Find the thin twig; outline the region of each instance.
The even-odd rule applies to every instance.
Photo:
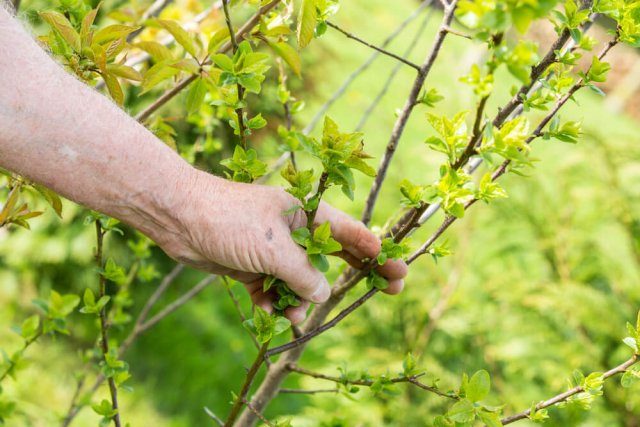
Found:
[[[189,301],[209,286],[218,276],[213,275],[209,275],[202,280],[183,295],[167,306],[154,316],[139,327],[138,333],[140,334],[145,332]]]
[[[235,54],[238,49],[238,43],[232,23],[229,8],[229,0],[222,0],[225,20],[230,36],[230,40],[232,48],[232,53]],[[238,129],[242,148],[246,150],[247,149],[246,134],[245,136],[246,129],[244,121],[244,115],[242,106],[235,109],[238,120]],[[236,84],[238,103],[240,104],[244,97],[244,88],[238,83]]]
[[[221,427],[224,427],[224,421],[223,421],[214,413],[207,407],[204,407],[204,410],[207,415],[216,422],[217,425]]]
[[[231,288],[231,286],[226,277],[227,276],[221,276],[228,294],[233,303],[234,306],[243,324],[247,319],[241,308],[240,303]],[[254,345],[259,351],[260,345],[255,336],[251,332],[247,330]]]
[[[386,50],[380,47],[374,45],[366,41],[343,29],[337,25],[329,21],[326,21],[326,24],[330,27],[335,29],[344,35],[348,38],[352,39],[364,45],[398,61],[413,68],[420,73],[422,67],[400,56]]]
[[[100,326],[100,335],[101,333],[100,345],[103,357],[105,361],[110,351],[109,347],[108,334],[109,325],[108,322],[107,309],[105,304],[99,312]],[[121,427],[120,415],[118,401],[118,395],[117,386],[113,377],[109,377],[108,382],[109,390],[111,398],[112,408],[115,413],[112,419],[115,427]],[[100,221],[96,219],[95,224],[97,247],[95,256],[96,264],[99,270],[103,270],[103,240],[105,232],[103,230]],[[102,273],[99,273],[99,293],[98,300],[106,296],[106,279]]]
[[[304,135],[312,132],[328,110],[346,91],[353,81],[371,66],[376,59],[380,56],[381,52],[375,51],[355,70],[345,79],[341,85],[332,95],[320,108],[313,117],[303,131]],[[422,11],[431,4],[433,0],[426,0],[421,3],[419,7],[401,23],[397,26],[391,34],[384,39],[380,46],[384,48],[390,44],[408,25],[412,21],[417,18]]]
[[[300,389],[295,389],[283,388],[279,390],[280,395],[281,394],[310,394],[333,393],[338,393],[339,389],[336,388],[332,389],[314,389],[310,390]]]
[[[432,47],[421,67],[419,72],[414,81],[411,90],[403,108],[400,113],[397,119],[378,168],[376,177],[373,182],[365,204],[365,208],[362,217],[362,221],[366,226],[370,222],[375,204],[387,171],[409,118],[415,106],[425,81],[430,72],[433,65],[440,52],[444,41],[448,33],[446,29],[451,23],[453,19],[456,6],[458,0],[452,0],[451,4],[446,7],[440,28],[436,36]]]
[[[232,427],[240,413],[241,410],[254,379],[260,368],[264,360],[264,356],[268,348],[270,341],[266,341],[261,347],[251,367],[247,373],[246,377],[240,392],[237,397],[234,403],[227,419],[225,422],[225,427]]]
[[[345,384],[370,387],[377,381],[370,379],[350,379],[343,377],[337,377],[315,372],[298,366],[294,364],[288,364],[286,367],[289,371],[319,379],[330,381],[339,384]],[[435,387],[424,384],[417,379],[425,374],[419,374],[411,376],[400,376],[388,379],[388,381],[395,384],[398,383],[410,383],[417,386],[422,389],[443,397],[446,397],[454,400],[458,400],[457,396],[447,393],[446,393]]]
[[[382,88],[363,113],[355,129],[357,131],[361,130],[377,106],[386,94],[395,78],[398,74],[403,64],[396,64],[390,73]],[[432,7],[425,15],[417,30],[403,55],[405,57],[409,57],[426,29],[430,20],[433,15],[434,10]]]
[[[536,411],[552,406],[565,401],[571,397],[584,391],[584,387],[577,386],[569,390],[539,403],[535,407]],[[640,356],[636,354],[625,362],[606,372],[602,375],[602,379],[605,380],[611,377],[625,372],[628,368],[637,363]],[[530,415],[532,409],[528,409],[521,412],[501,419],[502,425],[507,425],[526,418]]]
[[[246,407],[260,419],[263,423],[269,427],[275,427],[273,423],[272,423],[256,408],[246,399],[243,399],[243,402]]]

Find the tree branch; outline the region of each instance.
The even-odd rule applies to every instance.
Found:
[[[365,209],[362,216],[362,221],[366,226],[370,222],[373,211],[382,183],[385,179],[387,170],[395,152],[408,120],[416,104],[425,81],[442,47],[444,40],[448,33],[446,29],[452,21],[454,16],[457,0],[452,0],[451,4],[446,7],[440,28],[437,34],[431,50],[420,68],[420,71],[416,77],[407,100],[401,112],[396,121],[384,154],[378,169],[366,202]]]
[[[268,348],[270,341],[266,341],[261,347],[251,367],[247,373],[243,386],[233,405],[229,415],[225,423],[225,427],[232,427],[240,413],[242,407],[246,402],[246,398],[254,379],[260,368],[264,360],[264,356]]]
[[[384,83],[382,88],[363,113],[355,129],[357,131],[361,130],[379,103],[384,97],[401,68],[403,64],[396,64]],[[428,25],[435,9],[431,8],[422,21],[403,55],[405,57],[409,57],[411,53],[415,48],[417,44]]]
[[[351,380],[347,378],[330,376],[305,369],[291,363],[286,366],[289,371],[319,379],[330,381],[339,384],[347,384],[370,387],[376,382],[374,380],[366,379],[361,379]],[[449,398],[454,400],[458,400],[458,397],[454,395],[446,393],[435,387],[424,384],[419,381],[418,378],[424,375],[423,373],[407,377],[408,376],[400,376],[387,379],[392,383],[410,383],[422,389],[443,397]]]
[[[376,51],[364,62],[351,74],[345,79],[341,85],[325,103],[320,108],[313,117],[303,131],[304,135],[312,132],[317,124],[324,116],[329,109],[346,91],[353,81],[371,66],[374,61],[379,57],[380,52]],[[424,0],[417,9],[395,28],[393,32],[383,40],[380,46],[384,48],[390,44],[408,25],[412,21],[417,18],[422,11],[431,4],[433,0]]]
[[[552,406],[565,401],[572,396],[583,392],[584,390],[581,386],[577,386],[563,393],[557,395],[547,400],[538,403],[535,407],[536,411]],[[625,362],[606,372],[602,375],[603,381],[611,377],[625,372],[628,368],[637,363],[640,356],[636,354]],[[530,415],[532,409],[528,409],[521,412],[501,419],[502,425],[507,425],[526,418]]]
[[[101,309],[99,313],[100,327],[100,332],[101,336],[100,343],[103,358],[106,362],[106,358],[109,353],[108,331],[109,327],[107,316],[106,304]],[[120,415],[119,411],[117,386],[113,377],[108,377],[108,383],[112,406],[115,413],[112,419],[115,427],[121,427]],[[101,271],[103,268],[103,242],[104,234],[100,221],[96,219],[95,223],[97,247],[95,257],[97,267]],[[99,272],[99,293],[98,300],[106,296],[106,280],[103,274]]]
[[[337,25],[329,21],[326,21],[326,24],[330,27],[335,29],[344,35],[348,38],[352,39],[364,45],[381,53],[398,61],[415,69],[416,71],[421,72],[421,67],[418,65],[400,56],[386,50],[380,47],[374,45],[358,37],[353,34],[348,32]]]

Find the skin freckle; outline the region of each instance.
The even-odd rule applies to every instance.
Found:
[[[272,241],[273,239],[273,232],[272,228],[269,228],[265,234],[267,241]]]

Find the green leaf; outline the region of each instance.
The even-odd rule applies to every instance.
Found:
[[[287,318],[280,316],[279,316],[275,319],[273,335],[278,335],[286,331],[290,328],[291,324],[291,323]]]
[[[37,184],[33,184],[33,186],[38,193],[40,193],[54,210],[57,215],[61,218],[62,208],[62,202],[59,196],[53,191],[43,186]]]
[[[297,39],[299,48],[301,49],[305,47],[309,44],[313,37],[317,19],[317,11],[316,6],[317,0],[302,0],[302,2],[298,16]]]
[[[81,52],[81,41],[80,36],[66,17],[61,13],[53,11],[39,12],[40,17],[52,27],[57,34],[76,52]]]
[[[114,64],[106,64],[106,70],[113,75],[134,81],[142,81],[143,77],[138,71],[133,68],[129,66],[114,63]]]
[[[281,57],[289,66],[295,74],[299,76],[301,72],[301,60],[299,55],[295,48],[285,42],[269,42],[269,45],[277,55]]]
[[[119,82],[116,76],[108,72],[102,73],[102,77],[105,83],[111,97],[116,104],[122,105],[124,101],[124,94]]]
[[[141,41],[133,45],[136,47],[145,51],[152,57],[154,61],[159,62],[173,59],[172,54],[170,49],[163,45],[157,42],[153,41]]]
[[[95,44],[100,44],[100,45],[127,37],[131,33],[139,29],[141,27],[134,27],[116,24],[105,27],[94,33],[92,42]]]
[[[621,383],[622,387],[627,388],[628,388],[634,385],[635,383],[640,382],[640,372],[635,369],[630,369],[626,371],[625,371],[621,378]]]
[[[26,341],[30,341],[34,339],[39,335],[40,319],[39,315],[33,315],[25,320],[21,325],[20,334]]]
[[[202,103],[207,92],[207,87],[206,83],[203,78],[199,77],[192,83],[186,96],[186,108],[189,115],[199,110]]]
[[[197,58],[197,47],[194,40],[189,33],[180,26],[177,22],[168,20],[158,20],[157,22],[166,30],[173,36],[177,43],[183,47],[192,57]]]
[[[324,273],[328,271],[330,267],[330,265],[326,256],[322,254],[308,254],[308,256],[309,260],[314,267],[318,270]]]
[[[465,389],[467,399],[473,402],[477,402],[482,400],[488,395],[491,386],[490,379],[488,372],[484,370],[480,370],[475,373],[470,379]]]
[[[310,231],[306,227],[302,227],[295,230],[291,233],[291,236],[293,240],[297,243],[302,246],[306,246],[311,237],[311,235]]]
[[[469,423],[475,419],[475,408],[472,402],[466,399],[462,399],[454,404],[447,413],[447,416],[453,421],[463,423]]]
[[[372,270],[367,277],[366,281],[367,289],[370,290],[374,288],[381,290],[386,289],[389,285],[388,280],[383,277],[376,272],[377,271]]]
[[[481,411],[479,411],[478,414],[483,423],[488,427],[499,427],[503,425],[501,422],[499,414],[495,412]]]

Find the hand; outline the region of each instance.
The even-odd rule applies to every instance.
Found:
[[[291,231],[306,226],[306,215],[300,210],[285,216],[284,211],[299,203],[281,188],[231,182],[196,170],[189,191],[183,194],[184,200],[176,205],[178,211],[174,213],[183,232],[170,234],[169,239],[159,239],[160,246],[172,257],[195,268],[222,275],[227,275],[245,284],[253,302],[271,313],[276,296],[273,291],[263,292],[263,282],[265,275],[272,275],[284,281],[303,300],[300,306],[286,309],[285,314],[294,324],[302,322],[305,318],[310,302],[319,303],[325,302],[330,297],[330,288],[325,276],[309,263],[305,250],[292,240]],[[381,244],[378,238],[361,223],[325,203],[321,203],[315,219],[316,225],[330,221],[333,237],[343,245],[343,251],[337,255],[356,267],[362,267],[361,259],[377,257]],[[391,260],[378,268],[378,272],[390,282],[385,292],[389,294],[398,294],[402,289],[408,266],[403,262]]]

